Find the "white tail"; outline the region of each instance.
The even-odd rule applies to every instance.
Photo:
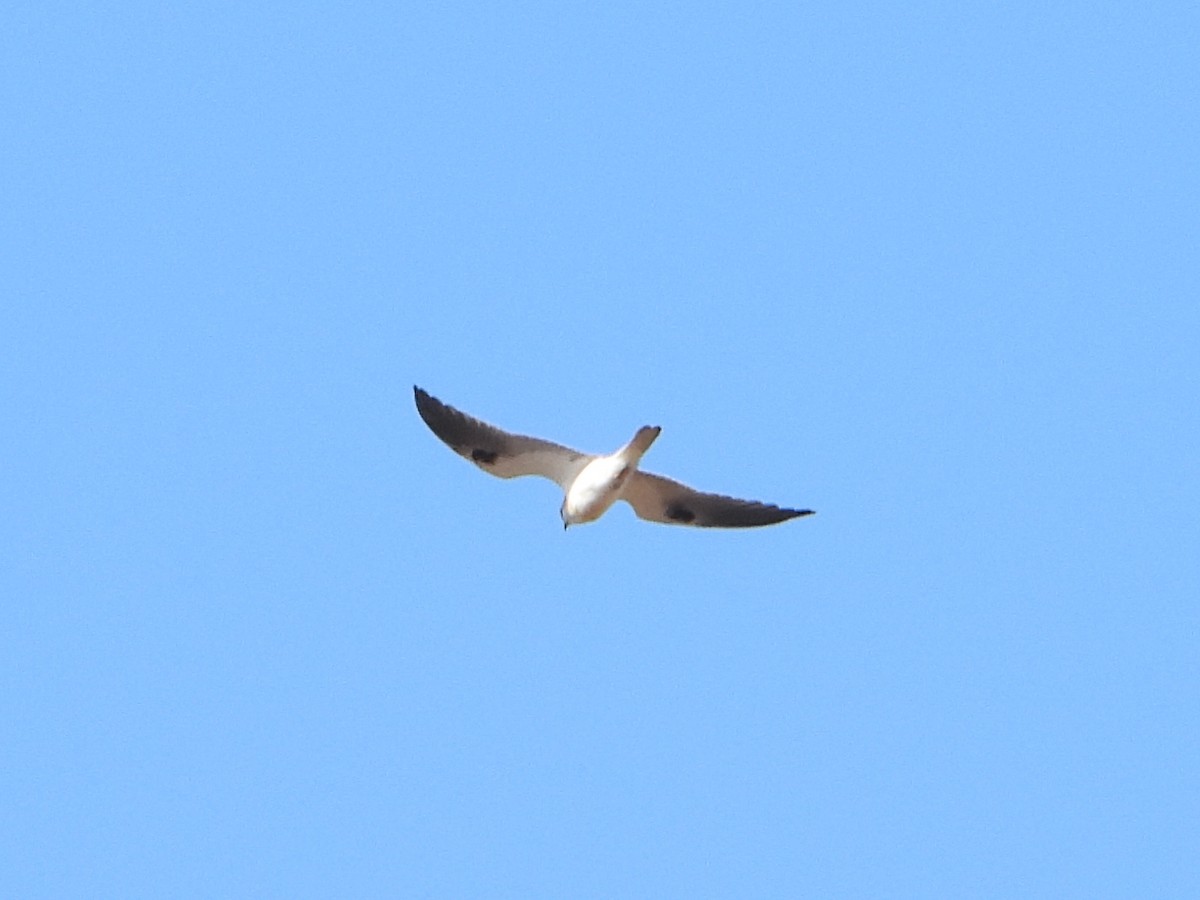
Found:
[[[638,431],[628,446],[633,449],[638,453],[639,457],[647,451],[659,435],[661,431],[661,427],[655,426],[642,426]]]

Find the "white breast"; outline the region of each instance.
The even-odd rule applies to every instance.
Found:
[[[571,521],[579,523],[593,521],[603,514],[619,498],[623,485],[633,467],[620,454],[595,458],[583,469],[568,489],[565,500],[565,510]]]

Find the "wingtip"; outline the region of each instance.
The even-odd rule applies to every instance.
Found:
[[[815,514],[815,510],[803,509],[778,508],[778,512],[779,518],[775,521],[780,522],[789,521],[796,518],[810,516]]]
[[[420,415],[429,424],[429,414],[439,406],[438,401],[427,392],[415,384],[413,387],[415,405]]]

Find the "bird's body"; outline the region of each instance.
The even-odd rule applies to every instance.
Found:
[[[642,456],[657,437],[662,429],[648,426],[641,429],[630,443],[613,454],[594,458],[587,464],[566,490],[561,511],[564,526],[594,521],[610,508],[622,496],[625,486],[634,475]]]
[[[640,518],[650,521],[706,527],[749,527],[765,525],[812,514],[812,510],[797,510],[696,491],[669,479],[638,470],[641,459],[662,431],[658,426],[643,426],[627,444],[609,455],[591,455],[536,438],[508,433],[448,406],[421,389],[413,387],[418,412],[431,430],[453,450],[489,473],[505,478],[538,475],[556,481],[565,493],[560,512],[564,527],[595,521],[620,499],[629,503]]]

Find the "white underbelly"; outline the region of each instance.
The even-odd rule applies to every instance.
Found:
[[[569,488],[566,497],[566,508],[577,521],[592,521],[607,511],[620,496],[622,488],[630,470],[630,466],[622,460],[606,457],[594,460],[585,467]]]

